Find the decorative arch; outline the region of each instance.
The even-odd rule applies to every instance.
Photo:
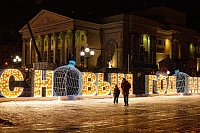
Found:
[[[106,43],[105,51],[106,55],[105,59],[109,66],[109,68],[111,64],[111,68],[112,66],[112,62],[110,65],[110,62],[113,61],[113,58],[116,53],[116,67],[118,67],[118,49],[119,47],[117,41],[115,39],[111,38],[112,39],[109,39]]]

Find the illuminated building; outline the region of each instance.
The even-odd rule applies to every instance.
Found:
[[[95,22],[88,22],[74,19],[48,11],[44,10],[40,12],[29,22],[43,61],[51,63],[56,63],[60,66],[66,64],[68,60],[72,58],[76,60],[77,64],[77,68],[81,67],[82,61],[87,62],[81,59],[80,53],[87,43],[89,47],[94,49],[95,55],[89,59],[89,67],[92,71],[95,67],[101,70],[108,67],[117,68],[123,72],[132,72],[136,82],[133,83],[134,88],[144,88],[144,76],[163,66],[167,67],[171,71],[178,69],[192,76],[196,76],[199,72],[200,60],[200,51],[199,40],[200,34],[194,30],[186,28],[186,14],[166,7],[157,7],[132,13],[121,14],[100,19]],[[25,68],[27,67],[31,67],[32,63],[38,62],[36,53],[32,44],[32,40],[26,25],[19,31],[23,36],[22,66]]]

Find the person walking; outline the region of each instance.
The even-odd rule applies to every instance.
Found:
[[[128,106],[129,105],[128,102],[129,90],[131,87],[130,83],[124,78],[123,79],[121,84],[122,92],[123,96],[124,94],[124,106]]]
[[[120,94],[120,91],[118,85],[116,84],[115,86],[113,96],[114,94],[114,104],[117,103],[118,103],[118,99]]]

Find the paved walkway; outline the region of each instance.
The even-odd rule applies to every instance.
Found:
[[[188,96],[165,96],[143,97],[135,97],[129,99],[129,106],[123,106],[123,98],[119,98],[119,104],[113,104],[113,98],[97,99],[92,99],[86,98],[81,100],[51,101],[27,101],[5,102],[0,102],[0,133],[15,132],[21,132],[25,133],[38,132],[47,132],[51,133],[58,132],[95,132],[93,133],[115,132],[119,133],[136,132],[142,133],[147,132],[160,132],[158,133],[167,132],[194,132],[200,132],[200,95],[192,95]]]

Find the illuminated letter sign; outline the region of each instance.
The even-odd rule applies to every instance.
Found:
[[[110,84],[107,82],[102,80],[104,80],[104,74],[102,73],[98,73],[98,93],[96,94],[101,95],[108,95],[110,92]]]
[[[131,85],[131,87],[129,91],[130,94],[133,94],[132,84],[134,83],[132,83],[133,79],[133,75],[131,74],[126,74],[118,73],[120,74],[114,73],[109,73],[108,76],[109,77],[108,80],[111,84],[111,94],[113,94],[116,83],[117,84],[119,88],[121,93],[122,93],[121,85],[123,78],[127,78],[126,79]]]
[[[191,93],[197,93],[198,91],[198,81],[197,77],[188,77],[189,82],[188,83],[188,92]]]
[[[167,91],[168,95],[170,93],[177,93],[176,84],[176,76],[169,76],[168,86]]]
[[[145,78],[145,94],[153,94],[153,90],[155,89],[156,85],[155,81],[156,77],[156,75],[146,75]]]
[[[133,87],[132,86],[133,82],[132,84],[133,80],[133,74],[126,74],[126,80],[131,84],[131,88],[129,89],[129,93],[132,94],[133,94]]]
[[[46,89],[46,97],[50,97],[53,96],[53,90],[52,92],[53,88],[53,71],[47,70],[46,72],[46,76],[45,74],[46,78],[47,79],[43,79],[41,78],[45,78],[43,75],[42,77],[42,70],[35,70],[34,79],[34,97],[42,97],[42,87],[45,87]]]
[[[96,80],[96,77],[94,73],[90,72],[82,72],[83,80],[83,84],[82,95],[90,95],[91,96],[96,95],[97,91],[97,88],[94,84]]]
[[[23,91],[23,87],[15,87],[13,91],[10,91],[9,86],[9,80],[11,76],[14,76],[16,82],[17,81],[22,81],[24,80],[23,77],[22,73],[19,70],[15,69],[6,69],[6,71],[5,69],[1,75],[0,83],[0,87],[1,93],[4,97],[9,98],[14,98],[19,96]]]
[[[108,76],[109,78],[108,79],[111,85],[111,94],[115,93],[114,92],[115,85],[117,84],[117,73],[109,73]],[[120,87],[119,86],[119,88],[120,88]]]

